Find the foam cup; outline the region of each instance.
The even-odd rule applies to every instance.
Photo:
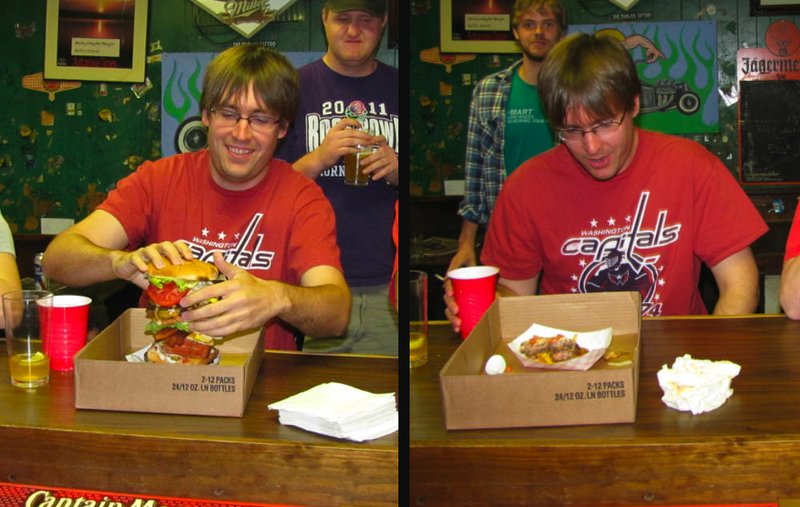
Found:
[[[52,299],[52,306],[44,311],[43,337],[45,352],[50,358],[50,369],[58,371],[69,371],[74,369],[74,356],[86,343],[87,339],[89,311],[91,298],[77,295],[55,295]]]
[[[490,307],[496,296],[496,286],[499,269],[492,266],[473,266],[459,268],[448,272],[447,277],[451,282],[455,299],[458,306],[458,315],[461,320],[461,334],[463,340],[467,337],[486,311]]]

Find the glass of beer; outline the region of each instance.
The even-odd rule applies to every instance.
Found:
[[[49,382],[49,359],[45,353],[42,340],[42,327],[48,323],[47,312],[51,309],[53,294],[47,291],[37,290],[20,290],[6,293],[2,295],[3,314],[5,323],[5,337],[7,346],[11,384],[17,387],[26,388],[33,388],[45,385]]]
[[[409,342],[409,359],[411,368],[419,367],[427,362],[428,353],[427,330],[428,319],[427,310],[428,278],[425,271],[411,270],[409,273]]]
[[[376,148],[374,145],[365,145],[356,145],[357,153],[349,153],[344,156],[345,174],[344,181],[346,185],[361,186],[366,186],[369,182],[369,175],[363,173],[361,169],[361,159],[373,153]],[[366,128],[361,128],[360,130],[372,135],[372,132]]]

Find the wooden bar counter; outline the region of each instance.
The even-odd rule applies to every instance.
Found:
[[[5,342],[0,344],[0,482],[85,489],[158,496],[315,506],[342,505],[378,506],[398,504],[398,433],[367,442],[357,443],[329,438],[278,423],[276,411],[268,411],[266,405],[325,382],[336,381],[376,393],[397,392],[397,359],[350,355],[322,355],[288,352],[267,352],[243,418],[170,415],[86,410],[74,409],[74,382],[71,375],[52,373],[50,385],[31,392],[10,386]]]
[[[438,373],[461,341],[446,324],[431,325],[428,364],[410,371],[410,505],[639,506],[768,502],[800,497],[800,323],[778,316],[754,316],[738,318],[660,318],[643,320],[637,416],[635,423],[562,427],[448,431],[445,427]],[[731,360],[743,367],[732,383],[733,395],[718,410],[698,415],[674,410],[663,404],[656,374],[663,364],[671,365],[676,357],[686,354],[698,359]]]

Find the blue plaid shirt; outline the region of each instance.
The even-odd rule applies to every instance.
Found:
[[[511,90],[513,75],[521,64],[521,59],[506,69],[481,79],[473,91],[470,110],[466,145],[465,174],[465,194],[457,213],[465,219],[478,224],[487,224],[498,194],[506,178],[504,159],[505,127],[506,108]]]

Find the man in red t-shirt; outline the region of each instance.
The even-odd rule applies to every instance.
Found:
[[[749,245],[768,230],[766,224],[728,170],[704,147],[688,139],[637,129],[633,123],[640,110],[641,87],[634,63],[624,45],[614,38],[600,35],[575,34],[562,40],[549,53],[539,74],[539,87],[545,111],[563,144],[526,162],[511,175],[500,194],[489,225],[481,259],[482,263],[499,267],[500,295],[520,295],[614,291],[638,291],[642,296],[643,316],[699,314],[707,313],[697,286],[702,262],[710,267],[720,292],[714,314],[743,314],[755,311],[759,294],[758,270]],[[454,329],[460,329],[457,307],[448,288],[445,298]]]
[[[800,319],[800,207],[798,207],[795,213],[785,248],[784,262],[780,282],[780,303],[783,310],[788,317],[792,319]]]
[[[289,164],[272,156],[280,139],[284,137],[297,106],[298,88],[297,72],[282,55],[259,45],[240,45],[222,52],[211,62],[205,74],[200,105],[203,123],[208,127],[208,149],[144,163],[135,173],[121,180],[100,207],[83,220],[54,238],[44,255],[43,268],[49,278],[71,286],[83,286],[120,277],[144,288],[147,264],[162,265],[195,258],[214,263],[227,280],[186,295],[180,303],[186,308],[217,297],[218,301],[181,314],[193,330],[217,337],[265,325],[267,349],[295,349],[294,328],[308,335],[337,335],[346,328],[350,309],[350,292],[343,276],[336,239],[334,213],[328,201],[314,182],[292,170]]]

